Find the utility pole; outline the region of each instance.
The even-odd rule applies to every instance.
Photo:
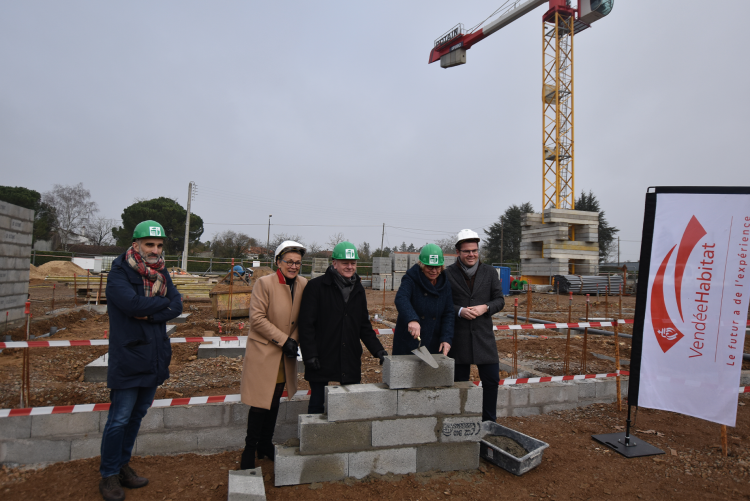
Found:
[[[503,260],[504,240],[504,219],[501,215],[501,257],[500,261],[501,265],[505,262]]]
[[[620,263],[620,238],[618,235],[618,267]]]
[[[270,234],[270,223],[272,215],[273,214],[269,214],[268,228],[267,241],[266,252],[267,256],[269,254]],[[271,265],[269,266],[273,267],[272,258],[271,261]]]
[[[384,233],[385,223],[383,223],[383,226],[381,238],[381,246],[380,251],[381,249],[381,256],[379,257],[384,257],[384,251],[383,247],[384,243]]]
[[[182,260],[181,268],[185,271],[187,271],[188,263],[188,251],[189,233],[191,210],[191,201],[193,190],[194,183],[191,181],[189,185],[187,200],[187,210],[185,227],[184,244]]]

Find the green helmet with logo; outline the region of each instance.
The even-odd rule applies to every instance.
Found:
[[[351,243],[347,241],[343,241],[334,247],[332,255],[332,259],[347,260],[358,260],[359,258],[356,247]]]
[[[421,249],[419,257],[419,261],[423,264],[429,266],[444,266],[444,259],[442,249],[438,245],[434,244],[427,244]]]
[[[166,238],[166,234],[163,227],[158,222],[151,220],[147,220],[138,224],[135,228],[133,234],[133,240],[144,238]]]

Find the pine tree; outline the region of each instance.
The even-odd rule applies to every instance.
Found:
[[[599,212],[598,221],[599,257],[599,262],[606,262],[616,234],[620,230],[614,226],[610,226],[605,217],[605,212],[601,210],[600,203],[591,190],[588,194],[582,191],[580,197],[575,201],[575,210]]]

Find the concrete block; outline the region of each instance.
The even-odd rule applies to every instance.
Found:
[[[397,416],[397,392],[390,391],[384,384],[361,384],[359,385],[333,386],[326,387],[325,400],[325,407],[328,413],[328,421],[368,419]]]
[[[302,414],[308,414],[309,400],[309,396],[304,398],[300,398],[296,397],[290,400],[286,403],[285,420],[287,422],[292,423],[296,426],[298,422],[298,416]]]
[[[408,254],[400,254],[394,253],[389,256],[391,259],[391,270],[394,272],[405,272],[408,268]]]
[[[479,442],[464,442],[462,443],[446,443],[427,445],[422,445],[417,447],[417,472],[436,471],[451,471],[477,469],[479,466]]]
[[[276,452],[274,464],[275,486],[294,485],[305,484],[315,482],[324,482],[342,480],[348,476],[348,453],[308,456],[300,455],[298,447],[290,447],[276,446]]]
[[[541,413],[545,414],[556,411],[562,411],[569,410],[577,408],[581,406],[581,404],[577,402],[569,402],[565,403],[555,403],[551,404],[543,405],[541,409]]]
[[[250,407],[242,403],[237,403],[231,406],[230,425],[238,425],[247,426],[248,414]],[[282,417],[285,417],[284,412],[286,408],[284,400],[280,404],[279,417],[278,415],[277,421],[283,421]]]
[[[245,439],[247,430],[246,427],[237,426],[232,427],[208,428],[196,431],[198,450],[204,451],[207,450],[230,450],[243,448],[245,444]],[[192,433],[188,430],[186,433]]]
[[[416,444],[437,442],[436,426],[438,422],[436,417],[425,417],[421,418],[410,418],[372,422],[372,445],[375,447],[387,447],[411,444]]]
[[[449,266],[455,263],[457,258],[457,256],[453,255],[444,255],[444,266]]]
[[[498,418],[507,417],[511,415],[512,408],[508,407],[498,407],[496,410],[496,414]]]
[[[108,354],[105,354],[85,366],[84,371],[84,382],[107,382],[108,362]]]
[[[388,275],[392,273],[391,261],[390,257],[374,257],[372,263],[372,275]],[[381,285],[382,283],[382,277],[381,279]]]
[[[31,438],[31,428],[32,416],[19,416],[17,417],[12,417],[4,418],[0,427],[0,440]]]
[[[508,407],[510,404],[510,386],[499,386],[498,390],[497,409]],[[481,398],[480,400],[480,413],[481,411]],[[478,411],[472,410],[473,413]]]
[[[254,468],[256,469],[228,471],[228,501],[266,501],[265,489],[261,467]]]
[[[277,422],[276,426],[274,430],[273,442],[277,444],[284,444],[288,440],[294,438],[298,438],[298,427],[297,423],[285,422]]]
[[[538,407],[520,407],[518,408],[512,408],[510,411],[510,415],[516,417],[524,417],[533,415],[537,415],[541,414],[541,409]]]
[[[329,422],[324,414],[304,414],[299,416],[299,424],[300,454],[306,455],[356,451],[363,450],[371,448],[372,432],[372,423],[368,421],[340,422]]]
[[[510,399],[509,405],[512,407],[524,407],[529,405],[529,390],[528,385],[520,385],[516,386],[508,386]]]
[[[163,419],[165,428],[200,428],[212,426],[223,426],[228,424],[229,416],[225,417],[225,413],[230,414],[232,410],[223,405],[207,405],[171,407],[167,407],[163,409],[164,417]]]
[[[454,383],[454,388],[459,388],[461,392],[461,399],[462,401],[461,414],[479,414],[482,412],[483,394],[483,390],[472,382],[466,381],[464,382],[458,382]],[[502,405],[507,405],[507,401],[503,401],[499,391],[498,400],[498,406]]]
[[[198,441],[196,433],[185,430],[178,431],[143,433],[138,435],[135,445],[134,452],[139,455],[158,455],[193,452],[198,450]]]
[[[596,398],[596,380],[588,379],[590,380],[577,380],[575,383],[578,389],[578,398],[580,402],[580,400],[591,399]]]
[[[555,403],[574,402],[578,402],[578,389],[574,383],[560,382],[552,382],[550,383],[541,383],[529,385],[529,404],[533,406],[536,405],[545,405]]]
[[[440,355],[433,355],[438,364],[438,368],[431,367],[414,355],[396,355],[386,357],[383,368],[383,381],[391,389],[421,388],[430,387],[448,387],[453,385],[455,359]]]
[[[452,388],[424,389],[413,389],[397,390],[398,394],[398,415],[402,416],[415,415],[456,414],[461,414],[461,393],[460,388]]]
[[[48,463],[62,461],[68,461],[70,457],[71,440],[43,440],[21,439],[0,442],[0,463],[18,463],[22,464],[37,463]]]
[[[360,479],[371,474],[385,474],[389,473],[398,474],[404,474],[415,473],[417,470],[417,448],[397,448],[372,451],[366,451],[350,453],[348,457],[349,469],[348,476]]]
[[[375,290],[392,290],[393,282],[393,278],[391,274],[376,274],[372,276],[372,289]]]
[[[616,399],[616,378],[608,378],[604,379],[596,379],[596,399]]]
[[[91,412],[89,413],[55,414],[53,415],[40,415],[32,416],[31,427],[31,437],[39,437],[77,435],[92,433],[97,433],[100,431],[99,424],[100,417],[97,413]]]
[[[405,272],[393,272],[392,277],[392,290],[397,291],[400,287],[403,277],[405,274]]]
[[[481,437],[481,415],[475,416],[445,417],[441,419],[441,425],[440,442],[457,442],[478,441]]]
[[[95,436],[97,437],[81,438],[71,440],[70,460],[72,460],[89,458],[99,456],[101,447],[101,436]]]

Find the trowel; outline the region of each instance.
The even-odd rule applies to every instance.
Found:
[[[421,345],[421,337],[418,338],[420,345],[417,349],[412,350],[412,353],[433,368],[438,368],[438,364],[431,353],[430,353],[426,347]]]

